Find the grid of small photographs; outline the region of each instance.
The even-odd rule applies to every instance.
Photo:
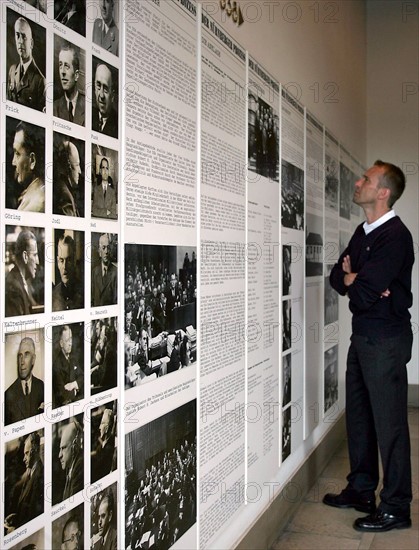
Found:
[[[16,549],[31,548],[117,548],[117,470],[118,380],[118,256],[120,196],[119,187],[120,64],[119,47],[122,4],[117,0],[6,0],[1,3],[1,35],[5,37],[0,71],[6,94],[0,109],[3,135],[1,157],[3,186],[1,199],[3,260],[1,314],[4,319],[1,355],[1,385],[3,389],[2,424],[4,528],[0,546]]]

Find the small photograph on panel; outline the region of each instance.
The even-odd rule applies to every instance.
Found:
[[[55,505],[60,502],[64,501],[82,491],[84,487],[84,462],[83,458],[84,440],[83,413],[73,416],[63,421],[52,425],[52,504]]]
[[[284,300],[282,303],[282,351],[286,351],[291,348],[291,300]]]
[[[91,414],[90,418],[91,424],[91,483],[93,484],[117,469],[117,400],[114,400],[91,410]]]
[[[323,275],[323,219],[319,216],[314,215],[307,212],[306,219],[306,277],[319,276]]]
[[[125,388],[127,389],[190,366],[196,361],[197,346],[196,337],[196,248],[183,246],[137,245],[126,244],[125,249],[125,330],[124,338],[125,346]]]
[[[10,548],[10,550],[40,550],[46,548],[45,543],[44,529],[41,529],[17,544]]]
[[[304,171],[289,162],[282,160],[281,189],[281,193],[282,199],[281,204],[282,226],[292,229],[304,230]]]
[[[284,407],[290,403],[291,399],[291,353],[290,353],[282,357],[283,392],[283,396],[282,405]]]
[[[38,516],[44,513],[44,428],[20,437],[5,444],[4,501],[4,533],[8,534]]]
[[[125,469],[126,489],[126,531],[124,548],[159,548],[166,550],[176,543],[188,529],[196,523],[196,466],[197,460],[196,437],[196,401],[193,400],[139,428],[126,435]],[[182,548],[183,543],[179,542],[178,548]]]
[[[96,144],[92,144],[92,157],[91,162],[92,172],[91,179],[92,183],[91,200],[91,215],[96,218],[111,219],[118,219],[118,152],[103,146]]]
[[[338,184],[339,182],[338,165],[337,161],[332,157],[330,155],[326,154],[325,158],[326,162],[325,171],[325,205],[326,209],[338,212]]]
[[[286,296],[291,294],[291,290],[292,278],[291,272],[292,256],[292,245],[283,245],[282,250],[282,295]]]
[[[91,252],[91,307],[99,307],[117,304],[117,278],[118,246],[118,235],[109,233],[92,233]]]
[[[324,352],[324,412],[327,412],[330,407],[338,401],[338,345],[337,345]]]
[[[325,265],[327,275],[324,279],[324,306],[325,326],[329,325],[334,322],[338,321],[338,294],[331,286],[329,278],[333,265]]]
[[[5,258],[4,262],[5,270],[5,317],[20,316],[44,313],[44,286],[45,244],[45,229],[36,227],[12,226],[6,226]]]
[[[52,299],[52,311],[58,311],[79,309],[84,307],[84,232],[66,229],[54,229],[54,257]]]
[[[117,483],[115,483],[98,493],[91,498],[91,529],[90,550],[116,550],[122,546],[118,545],[117,528],[117,512],[118,506]]]
[[[279,182],[279,119],[277,110],[270,106],[252,91],[249,91],[249,100],[248,145],[248,169],[273,181]]]
[[[45,74],[46,64],[46,29],[40,25],[7,8],[7,68],[8,72],[7,87],[7,99],[33,109],[45,112],[46,88]]]
[[[28,5],[36,8],[42,12],[47,13],[48,0],[24,0]],[[28,11],[29,13],[29,8]]]
[[[5,206],[10,209],[14,209],[25,212],[45,212],[45,128],[6,116],[6,153],[5,157],[6,167]]]
[[[340,192],[339,196],[340,200],[340,206],[339,213],[340,217],[348,220],[350,219],[351,203],[353,192],[354,184],[355,182],[353,173],[341,161],[340,166]]]
[[[114,138],[118,138],[118,69],[93,56],[93,65],[92,69],[93,79],[93,91],[92,120],[92,130],[96,131]]]
[[[6,392],[4,396],[5,408],[5,426],[43,413],[45,400],[44,391],[44,381],[45,377],[44,366],[44,329],[39,329],[21,331],[14,333],[8,333],[4,335],[5,349],[5,367],[4,371]]]
[[[91,355],[90,378],[91,396],[110,389],[116,387],[117,383],[117,350],[118,336],[117,317],[112,317],[108,318],[102,318],[91,322]]]
[[[84,171],[85,145],[84,141],[55,132],[53,134],[53,214],[77,217],[84,217],[84,206],[85,190]]]
[[[54,521],[52,523],[52,548],[59,550],[84,550],[84,505],[80,503],[80,505],[70,510]],[[37,549],[40,550],[41,546]]]
[[[65,324],[52,327],[53,350],[52,351],[52,400],[53,408],[61,407],[80,400],[84,398],[84,323],[79,323]]]
[[[287,406],[289,407],[283,410],[282,417],[282,463],[290,455],[291,451],[291,427],[292,425],[291,420],[291,406]]]
[[[83,126],[85,126],[85,101],[86,55],[84,50],[55,34],[54,39],[54,90],[53,115],[67,121]]]
[[[119,30],[117,25],[119,18],[119,0],[95,0],[89,4],[89,20],[94,10],[94,23],[93,28],[92,41],[97,45],[117,56],[119,55]]]
[[[86,0],[54,0],[54,19],[68,28],[84,36],[86,35]]]

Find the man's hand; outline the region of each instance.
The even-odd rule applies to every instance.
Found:
[[[357,273],[352,273],[350,256],[348,255],[343,258],[342,267],[343,271],[345,272],[344,281],[345,286],[349,286],[353,283],[357,276]]]
[[[391,293],[389,289],[387,289],[381,293],[381,298],[387,297],[390,296]]]

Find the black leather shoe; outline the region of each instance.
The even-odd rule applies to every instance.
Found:
[[[377,510],[376,512],[364,518],[360,518],[356,519],[353,526],[357,531],[378,532],[383,532],[395,529],[409,528],[412,524],[410,516],[396,516]]]
[[[344,488],[340,494],[327,493],[323,498],[323,503],[330,506],[340,508],[354,508],[359,511],[372,514],[376,511],[375,497],[372,498],[364,495],[350,488]]]

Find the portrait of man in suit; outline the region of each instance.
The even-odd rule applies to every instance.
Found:
[[[54,5],[54,16],[55,20],[61,23],[70,29],[84,36],[86,35],[86,0],[55,0]]]
[[[55,271],[56,283],[52,291],[52,311],[70,310],[84,308],[83,263],[77,261],[77,249],[80,255],[84,250],[84,232],[55,230],[56,254],[56,267]]]
[[[53,214],[77,217],[84,217],[84,169],[84,142],[75,138],[70,138],[54,131],[53,164]]]
[[[116,515],[117,511],[115,505],[115,498],[111,487],[99,493],[94,501],[98,503],[97,509],[92,508],[92,513],[94,513],[97,527],[97,531],[93,535],[91,539],[91,550],[117,550],[117,532],[115,527],[116,523]]]
[[[91,303],[92,307],[97,307],[115,304],[117,303],[117,268],[113,262],[117,256],[117,249],[116,236],[104,233],[99,236],[97,248],[99,263],[92,261],[91,292]],[[96,239],[99,234],[92,234],[92,239]]]
[[[9,67],[7,86],[7,99],[12,101],[40,111],[45,111],[45,96],[46,84],[44,75],[33,57],[33,51],[36,51],[37,56],[45,62],[45,29],[35,23],[31,22],[8,9],[8,34],[14,33],[15,51],[8,54],[8,63]],[[39,41],[35,41],[33,29],[36,28]]]
[[[84,485],[83,450],[83,429],[76,418],[72,418],[62,429],[58,456],[62,469],[65,473],[65,483],[62,496],[63,501],[76,494],[83,489]]]
[[[83,335],[83,323],[69,325],[62,325],[52,327],[53,340],[55,345],[55,349],[53,353],[52,374],[52,382],[53,392],[52,399],[54,408],[66,405],[81,400],[84,396],[84,380],[83,357],[84,342]]]
[[[118,56],[119,52],[119,31],[114,18],[115,0],[99,0],[98,2],[101,16],[95,19],[93,28],[92,41],[106,50],[115,55]]]
[[[12,424],[42,413],[44,409],[44,382],[33,374],[33,372],[37,358],[36,349],[34,338],[39,339],[39,333],[31,335],[35,338],[28,336],[23,337],[20,342],[17,351],[16,359],[17,367],[17,379],[5,390],[5,425]],[[6,335],[6,356],[7,362],[16,348],[16,340],[19,336],[13,333]],[[37,365],[37,371],[43,373],[43,365]],[[38,342],[38,348],[43,344]],[[43,355],[41,352],[39,362]]]
[[[116,440],[115,436],[116,426],[116,401],[108,403],[105,407],[99,407],[92,411],[93,418],[92,423],[92,432],[91,471],[91,483],[94,483],[112,472],[116,467],[116,449],[115,444]],[[100,417],[100,423],[97,431],[97,421]]]
[[[114,138],[118,138],[118,130],[117,93],[118,79],[117,70],[109,65],[102,62],[94,57],[93,60],[93,69],[94,79],[93,83],[94,93],[94,103],[92,109],[92,129]]]
[[[60,516],[52,522],[51,537],[51,548],[59,550],[82,550],[85,548],[84,543],[84,505],[83,503]]]
[[[55,75],[54,92],[53,115],[76,124],[83,126],[85,125],[85,117],[84,66],[84,60],[85,58],[84,51],[82,56],[83,66],[81,66],[81,49],[70,43],[63,41],[60,36],[55,36]]]
[[[102,157],[99,163],[99,171],[96,184],[93,184],[92,212],[92,216],[95,217],[111,219],[117,219],[117,201],[116,192],[110,173],[110,164],[108,158]]]

